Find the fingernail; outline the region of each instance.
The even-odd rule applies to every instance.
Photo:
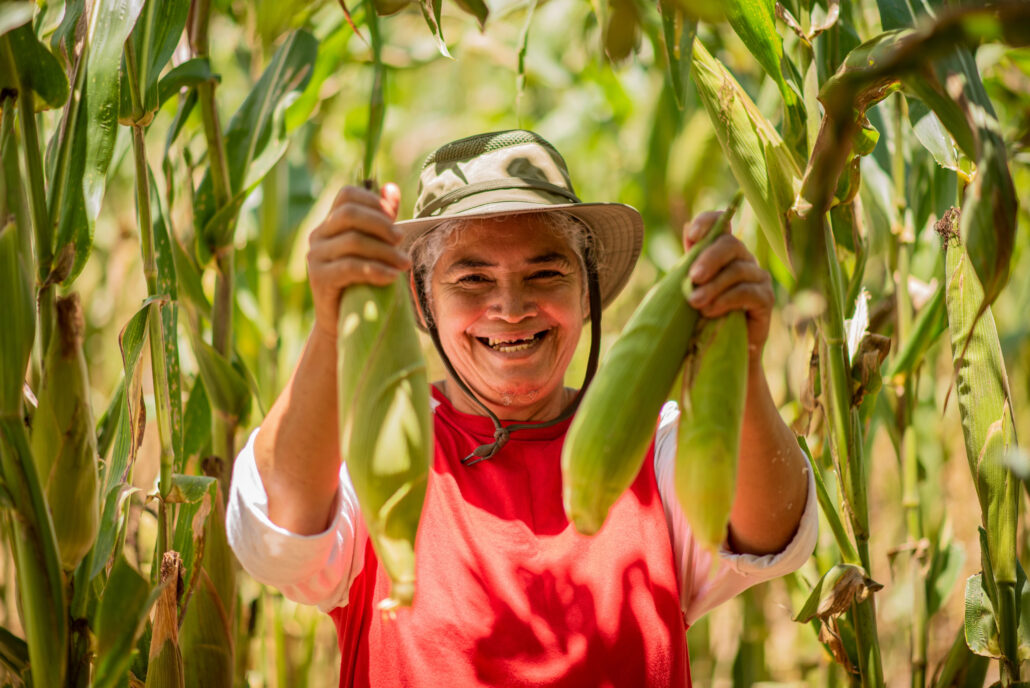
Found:
[[[696,307],[704,301],[704,289],[694,289],[689,296],[688,301],[691,305]]]
[[[691,268],[688,274],[688,276],[691,280],[695,282],[699,281],[702,276],[702,269],[699,265],[695,263]]]

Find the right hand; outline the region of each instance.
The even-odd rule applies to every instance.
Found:
[[[394,227],[400,201],[400,190],[396,184],[388,183],[378,193],[354,186],[346,186],[338,193],[326,218],[310,235],[307,257],[309,283],[314,301],[316,330],[335,340],[340,299],[344,289],[350,285],[361,283],[382,286],[392,283],[401,271],[409,269],[410,262],[406,254],[398,247],[403,234]]]

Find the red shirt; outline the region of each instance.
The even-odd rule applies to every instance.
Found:
[[[570,420],[547,428],[518,431],[492,459],[466,467],[460,463],[476,446],[492,441],[493,427],[489,418],[458,412],[434,387],[435,456],[416,545],[416,593],[413,606],[386,620],[375,606],[387,595],[389,582],[368,542],[364,568],[350,586],[348,605],[330,611],[337,628],[342,661],[340,686],[468,687],[473,686],[690,686],[685,630],[669,534],[655,478],[652,446],[632,487],[616,502],[602,530],[592,538],[577,534],[563,513],[560,453]]]

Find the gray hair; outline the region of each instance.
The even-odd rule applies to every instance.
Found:
[[[416,283],[422,285],[426,306],[432,307],[431,277],[432,269],[446,249],[456,244],[461,233],[472,225],[491,220],[500,222],[511,216],[502,216],[490,218],[472,217],[467,218],[457,217],[447,220],[414,240],[409,250],[412,266],[411,270],[416,279]],[[568,213],[557,211],[543,211],[524,214],[524,218],[535,220],[545,229],[564,241],[573,251],[583,277],[582,284],[583,293],[586,294],[586,251],[589,240],[589,229],[583,222]],[[426,313],[426,318],[431,318],[431,313]]]

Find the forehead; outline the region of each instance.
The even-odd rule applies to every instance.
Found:
[[[456,227],[446,241],[440,259],[442,263],[471,256],[503,258],[507,261],[534,258],[548,254],[560,254],[571,262],[575,262],[575,251],[562,231],[539,217],[530,214],[473,220]]]

